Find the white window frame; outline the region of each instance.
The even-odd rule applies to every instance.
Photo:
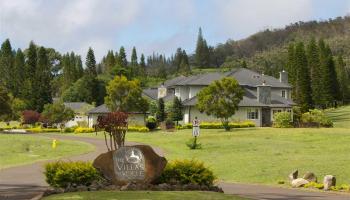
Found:
[[[255,108],[248,108],[247,111],[247,119],[252,119],[254,120],[259,119],[259,109]]]

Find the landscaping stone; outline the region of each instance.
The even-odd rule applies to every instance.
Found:
[[[309,183],[309,181],[302,178],[298,178],[294,180],[291,182],[292,187],[296,187],[295,188],[304,186],[305,184]]]
[[[315,174],[311,172],[307,172],[303,177],[304,179],[309,181],[310,182],[317,182],[317,178]]]
[[[140,183],[150,183],[160,176],[167,162],[165,158],[158,155],[150,146],[146,145],[137,145],[133,146],[128,146],[122,147],[117,150],[107,152],[100,155],[94,160],[93,165],[96,168],[100,170],[106,179],[117,185],[125,185],[131,182]]]
[[[332,175],[326,175],[324,178],[323,182],[324,186],[324,190],[329,190],[331,187],[336,185],[336,177]]]
[[[292,181],[298,178],[298,170],[293,171],[290,175],[289,173],[289,177],[288,175],[290,181]]]

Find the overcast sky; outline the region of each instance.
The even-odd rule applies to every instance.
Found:
[[[31,40],[40,45],[54,48],[61,52],[74,51],[85,57],[89,45],[94,49],[96,57],[100,59],[110,49],[116,50],[123,45],[129,54],[131,48],[135,45],[139,53],[150,54],[154,51],[168,55],[172,54],[180,46],[190,53],[194,51],[198,28],[202,27],[204,36],[210,45],[224,42],[228,39],[241,39],[266,28],[279,28],[294,22],[310,20],[322,20],[350,14],[350,0],[0,0],[0,42],[9,37],[14,48],[26,48]]]

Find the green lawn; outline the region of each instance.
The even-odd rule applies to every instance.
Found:
[[[336,109],[330,109],[326,111],[327,116],[331,118],[333,120],[334,124],[335,127],[342,128],[350,128],[350,106],[343,106],[345,107],[340,107]]]
[[[287,129],[269,128],[257,128],[235,129],[229,132],[222,130],[202,130],[198,141],[202,143],[203,148],[199,150],[189,150],[185,144],[191,137],[191,130],[182,130],[174,132],[165,132],[161,131],[146,133],[137,133],[133,132],[127,133],[126,140],[144,143],[159,147],[165,151],[168,160],[181,159],[190,159],[194,158],[203,161],[214,170],[219,179],[231,182],[260,183],[267,184],[276,184],[280,180],[286,180],[289,173],[295,169],[299,169],[301,174],[310,171],[315,172],[320,180],[327,174],[335,175],[339,184],[343,183],[350,184],[350,129],[345,127],[350,127],[350,123],[342,122],[350,119],[350,107],[343,107],[338,110],[330,112],[329,114],[335,122],[335,128],[291,128]],[[81,134],[75,136],[81,136],[96,137],[94,134]],[[102,139],[102,133],[96,136]],[[335,116],[344,116],[340,118]]]
[[[152,191],[134,191],[122,192],[102,191],[97,192],[86,192],[68,193],[50,196],[43,199],[46,200],[104,200],[127,200],[125,199],[131,200],[136,199],[151,200],[149,199],[156,200],[199,200],[244,200],[245,198],[236,197],[231,195],[226,195],[221,193],[207,192],[193,192],[195,191],[187,192],[180,192],[168,191],[164,192]]]
[[[66,156],[84,154],[82,153],[90,152],[94,150],[94,146],[86,143],[73,141],[58,141],[56,149],[52,149],[52,139],[47,138],[33,135],[13,134],[0,134],[0,169],[14,166],[19,165],[31,163],[41,160],[55,159],[60,158]]]

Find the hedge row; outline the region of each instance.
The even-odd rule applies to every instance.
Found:
[[[222,129],[224,128],[221,122],[203,122],[200,124],[200,128],[205,129]],[[249,121],[245,121],[243,122],[230,122],[229,124],[230,128],[242,128],[255,127],[255,125],[253,122]],[[183,125],[177,126],[177,129],[192,129],[192,124],[185,124]]]

